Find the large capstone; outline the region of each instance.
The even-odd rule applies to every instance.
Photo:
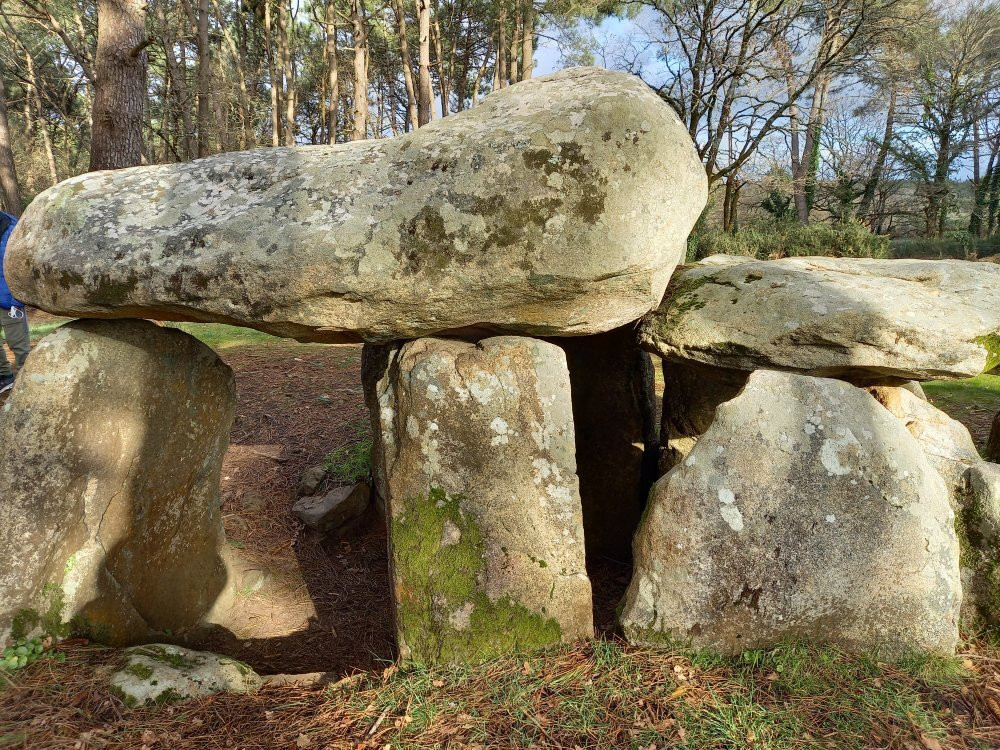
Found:
[[[886,260],[811,257],[761,261],[714,255],[700,263],[681,269],[673,278],[660,308],[645,318],[640,335],[646,348],[667,358],[691,360],[719,367],[749,371],[765,368],[844,378],[860,384],[969,377],[994,367],[1000,359],[1000,265],[962,261]]]
[[[621,623],[631,642],[653,644],[674,638],[732,654],[797,638],[832,643],[857,651],[878,648],[891,655],[918,648],[947,654],[956,647],[961,590],[954,518],[944,483],[906,428],[867,393],[841,381],[770,371],[757,371],[737,397],[717,407],[714,421],[684,461],[654,485],[649,509],[635,542],[635,574],[625,599]]]
[[[580,335],[609,330],[634,320],[656,306],[706,200],[707,179],[689,135],[669,106],[637,77],[595,68],[577,68],[523,82],[490,95],[481,105],[399,137],[328,146],[265,149],[223,154],[191,162],[93,173],[68,180],[36,197],[12,235],[6,261],[6,277],[20,299],[59,314],[229,322],[307,341],[385,341],[472,329],[551,335]]]
[[[142,321],[87,321],[66,324],[37,344],[0,416],[0,609],[0,640],[12,630],[29,632],[38,627],[55,635],[69,622],[92,637],[117,644],[140,642],[165,632],[177,636],[200,622],[226,584],[226,574],[219,551],[223,536],[219,507],[219,473],[233,418],[235,395],[232,373],[210,348],[183,332]]]
[[[638,348],[634,326],[628,326],[595,336],[554,339],[566,354],[571,384],[576,444],[577,473],[579,478],[587,553],[627,561],[631,555],[631,541],[642,514],[650,487],[655,480],[658,437],[653,365],[649,355]]]
[[[401,657],[421,661],[472,661],[514,649],[527,649],[593,635],[591,589],[585,568],[583,527],[576,466],[569,378],[564,353],[554,344],[520,337],[493,337],[475,344],[456,340],[422,339],[398,346],[366,347],[364,370],[368,402],[373,410],[377,481],[386,503],[398,643]]]

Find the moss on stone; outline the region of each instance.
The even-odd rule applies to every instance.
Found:
[[[124,671],[135,676],[140,679],[147,680],[153,676],[154,672],[152,668],[145,664],[137,663],[132,663],[125,667]]]
[[[662,328],[672,328],[688,312],[705,307],[707,303],[699,298],[696,292],[703,286],[716,281],[715,276],[711,274],[691,277],[680,276],[670,283],[665,294],[666,305],[663,313],[660,317]]]
[[[974,341],[985,349],[987,355],[986,364],[983,372],[988,372],[1000,366],[1000,333],[994,333],[976,338]]]
[[[111,685],[111,692],[120,700],[129,708],[135,708],[138,703],[137,699],[133,696],[128,694],[118,685]]]
[[[11,636],[16,640],[26,637],[37,628],[45,635],[61,638],[68,636],[71,630],[69,623],[63,622],[63,612],[65,604],[65,595],[62,587],[57,584],[51,582],[44,585],[41,594],[41,603],[44,609],[26,608],[17,611],[12,619],[11,630]]]
[[[140,653],[145,656],[167,664],[173,667],[180,669],[191,666],[191,662],[181,654],[169,652],[163,647],[156,645],[142,647]]]
[[[393,518],[390,527],[397,601],[397,625],[402,639],[409,648],[411,660],[422,662],[446,661],[451,662],[477,661],[499,653],[532,649],[561,641],[562,630],[555,620],[531,611],[505,596],[493,601],[480,589],[480,576],[485,566],[483,535],[475,520],[461,509],[461,496],[449,495],[440,488],[432,488],[427,495],[408,500],[402,513]],[[444,542],[447,523],[458,529],[459,535],[449,534]]]
[[[972,586],[964,594],[972,606],[963,605],[963,615],[965,630],[978,630],[982,628],[995,629],[1000,625],[1000,556],[996,555],[994,545],[984,537],[981,531],[983,522],[983,510],[973,498],[967,495],[959,511],[955,515],[955,529],[960,549],[960,568],[972,570]]]

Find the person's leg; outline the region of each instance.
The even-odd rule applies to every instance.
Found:
[[[15,367],[19,370],[23,365],[30,351],[30,335],[28,322],[25,310],[21,308],[13,308],[14,316],[11,315],[11,309],[0,311],[0,321],[8,345],[15,355]],[[4,363],[0,363],[0,375],[5,374],[2,369]],[[8,363],[7,370],[11,369]]]
[[[4,349],[2,339],[0,339],[0,388],[4,383],[4,382],[13,377],[13,372],[7,356],[6,350]]]

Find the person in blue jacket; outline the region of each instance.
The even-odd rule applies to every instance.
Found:
[[[3,262],[8,239],[17,222],[16,218],[0,211],[0,325],[8,345],[15,356],[15,365],[18,371],[23,365],[30,350],[30,339],[29,328],[24,304],[13,297],[3,274]],[[15,375],[5,354],[0,349],[0,394],[9,390],[14,384]]]

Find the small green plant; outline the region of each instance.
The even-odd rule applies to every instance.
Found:
[[[324,460],[323,464],[330,476],[335,480],[347,482],[359,482],[367,478],[370,472],[371,462],[372,439],[368,436],[358,441],[340,447],[329,453]]]
[[[17,639],[13,644],[5,648],[0,656],[0,670],[11,672],[25,667],[41,659],[46,658],[64,659],[64,654],[51,650],[52,642],[51,638],[34,637]]]

